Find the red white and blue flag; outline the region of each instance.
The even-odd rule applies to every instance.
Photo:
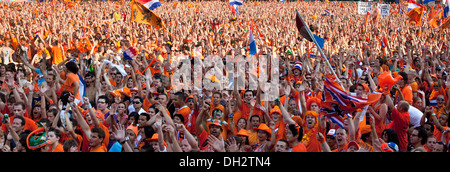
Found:
[[[137,54],[137,50],[132,47],[129,47],[128,50],[127,48],[123,54],[123,58],[126,60],[131,60],[135,59],[135,57]]]
[[[346,114],[352,113],[358,109],[376,102],[381,98],[381,93],[371,93],[367,98],[363,98],[351,95],[345,91],[339,84],[332,80],[328,77],[326,77],[324,83],[324,92],[322,98],[321,108],[320,110],[321,114],[325,115],[338,125],[343,124],[343,120]]]
[[[243,0],[229,0],[229,4],[232,5],[243,5]]]
[[[137,0],[138,2],[142,4],[150,10],[152,10],[156,9],[156,8],[161,6],[161,4],[159,0]]]

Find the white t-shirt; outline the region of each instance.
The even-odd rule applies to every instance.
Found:
[[[420,121],[423,115],[423,112],[422,112],[418,109],[413,106],[410,105],[409,108],[408,113],[409,111],[410,119],[410,125],[413,125],[411,126],[416,127],[420,126]],[[397,107],[397,106],[398,105],[394,106]]]

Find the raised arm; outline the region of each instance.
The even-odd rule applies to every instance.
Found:
[[[283,105],[283,104],[280,103],[279,106],[281,112],[284,120],[285,120],[288,125],[295,124],[295,122],[291,117],[289,113],[285,108]]]
[[[184,134],[184,138],[187,139],[188,143],[191,145],[192,149],[193,150],[197,150],[199,149],[198,144],[198,143],[193,136],[185,127],[183,124],[175,124],[176,128],[178,131],[182,131]]]
[[[196,133],[198,137],[206,127],[205,121],[205,117],[209,111],[210,107],[208,104],[204,103],[204,105],[200,108],[200,112],[198,116],[197,117],[195,125],[196,123]]]
[[[85,119],[82,117],[81,113],[77,113],[79,112],[75,113],[74,114],[75,118],[78,124],[81,128],[84,133],[87,137],[88,138],[92,137],[91,136],[91,130]],[[78,109],[76,108],[73,109],[76,111],[78,111]]]

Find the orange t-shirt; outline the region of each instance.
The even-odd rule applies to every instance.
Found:
[[[277,141],[281,139],[286,139],[286,133],[285,131],[286,125],[281,118],[280,121],[275,124],[276,135],[276,139]]]
[[[83,139],[81,135],[77,134],[77,138],[73,138],[70,134],[62,133],[61,134],[61,138],[60,140],[63,144],[66,140],[73,139],[78,143],[78,150],[80,150],[82,143]]]
[[[243,118],[247,120],[248,120],[251,108],[249,107],[251,106],[249,106],[243,102],[242,103],[239,107],[239,109],[241,112],[241,118]],[[255,107],[254,107],[252,116],[253,115],[257,115],[261,118],[262,118],[262,114],[261,110]]]
[[[410,83],[409,85],[410,85],[413,92],[417,92],[419,88],[418,83],[414,81],[415,82]]]
[[[69,91],[74,94],[75,90],[75,86],[74,84],[75,82],[79,82],[79,78],[76,74],[69,72],[67,75],[67,77],[63,85],[63,89]],[[75,97],[80,99],[81,101],[81,98],[79,94],[78,93]]]
[[[321,149],[320,141],[317,140],[316,136],[319,131],[317,129],[313,128],[312,130],[308,130],[306,129],[304,130],[302,142],[305,143],[305,146],[307,150],[307,152],[322,152],[322,147]],[[325,135],[325,131],[321,131],[322,134]]]
[[[61,144],[57,144],[59,145],[56,145],[55,149],[52,151],[53,147],[52,147],[47,151],[49,152],[64,152],[63,146]]]
[[[440,139],[443,137],[442,136],[442,132],[440,131],[435,127],[435,129],[433,133],[433,136],[435,136],[437,141],[444,141]],[[450,133],[447,133],[445,143],[449,143],[448,142],[450,139]],[[450,129],[450,127],[444,126],[444,128],[443,126],[444,130],[448,129],[449,127]]]
[[[304,144],[300,143],[301,144],[298,144],[292,148],[291,152],[307,152],[306,146]]]
[[[51,50],[53,54],[53,58],[52,63],[54,64],[58,64],[62,62],[63,60],[64,62],[63,51],[60,47],[54,46],[51,49]]]
[[[143,108],[147,113],[150,107],[151,106],[152,106],[151,102],[149,101],[147,97],[145,97],[144,100],[142,108]]]
[[[408,102],[410,104],[412,104],[413,96],[412,88],[408,85],[406,86],[402,89],[402,93],[404,100]],[[399,96],[397,92],[396,94],[396,102],[398,102],[398,96]]]
[[[107,148],[106,147],[102,145],[102,146],[99,147],[95,149],[91,149],[90,152],[107,152]]]
[[[259,142],[259,140],[257,136],[257,131],[253,132],[251,130],[247,130],[249,131],[247,132],[249,136],[248,138],[249,142],[249,145],[253,146],[254,145]]]
[[[236,125],[237,126],[239,119],[243,118],[240,110],[236,110],[238,111],[234,112],[233,118],[235,126]],[[246,122],[248,118],[244,118],[245,120]],[[228,121],[229,123],[230,121],[230,117]]]
[[[410,116],[408,112],[402,113],[401,113],[396,109],[395,108],[391,114],[392,118],[392,122],[387,125],[386,128],[391,128],[395,131],[397,132],[399,143],[399,150],[406,150],[408,142],[407,136],[407,132],[409,127],[410,120]]]

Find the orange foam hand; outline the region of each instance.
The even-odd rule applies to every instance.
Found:
[[[379,85],[382,93],[383,91],[383,94],[389,94],[390,89],[399,81],[397,80],[403,79],[401,75],[398,75],[394,78],[391,73],[390,71],[384,71],[386,72],[382,72],[378,77],[378,87]]]

